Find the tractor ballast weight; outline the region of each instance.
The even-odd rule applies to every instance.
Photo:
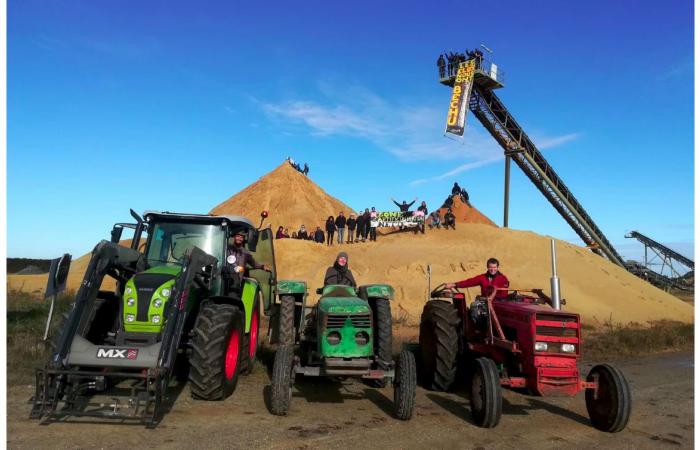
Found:
[[[169,383],[174,376],[183,381],[189,377],[192,397],[205,400],[222,400],[234,391],[238,375],[251,372],[256,358],[261,310],[269,315],[275,295],[276,275],[272,234],[269,228],[255,229],[252,223],[243,217],[151,212],[146,212],[144,220],[131,211],[138,224],[115,224],[110,241],[102,241],[95,248],[72,308],[60,333],[55,338],[55,349],[45,367],[36,371],[36,388],[31,417],[49,419],[59,416],[82,416],[141,421],[152,427],[158,423]],[[235,277],[224,271],[228,238],[242,229],[248,233],[247,248],[258,262],[269,265],[270,271],[251,270],[242,277]],[[91,398],[124,380],[131,380],[130,393],[123,400],[112,395],[107,402],[91,403]],[[130,248],[118,245],[124,227],[136,231]],[[116,285],[115,291],[100,290],[106,275],[113,278]],[[149,232],[142,254],[138,249],[142,231]]]
[[[297,374],[308,376],[342,377],[351,376],[360,378],[373,387],[382,387],[390,380],[394,386],[394,413],[397,418],[407,421],[411,417],[415,400],[416,372],[414,355],[404,349],[394,363],[391,352],[391,312],[390,301],[395,293],[390,285],[377,284],[362,286],[357,289],[342,285],[328,285],[315,291],[322,296],[313,308],[302,307],[302,321],[291,311],[299,312],[299,306],[292,295],[281,295],[279,343],[274,362],[271,387],[271,413],[278,415],[287,415],[290,406],[292,388]]]

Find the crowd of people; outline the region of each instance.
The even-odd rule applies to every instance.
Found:
[[[483,54],[478,48],[471,51],[466,49],[464,53],[456,52],[446,52],[440,55],[437,62],[440,78],[449,78],[455,76],[460,63],[472,59],[476,59],[476,68],[480,68],[482,66],[483,58]]]
[[[337,216],[328,216],[323,227],[317,225],[314,230],[307,230],[302,223],[299,230],[289,233],[289,229],[279,225],[275,237],[277,239],[289,238],[311,241],[329,246],[371,241],[377,241],[377,229],[380,223],[379,213],[374,206],[355,213],[351,213],[346,217],[344,211],[340,211]],[[411,206],[419,199],[415,198],[410,202],[405,201],[399,202],[393,198],[390,200],[398,207],[402,217],[415,216],[420,216],[424,218],[412,226],[400,225],[398,230],[413,230],[416,235],[419,231],[424,234],[426,225],[431,229],[456,229],[456,217],[452,210],[453,202],[453,197],[459,195],[461,201],[471,207],[468,192],[455,181],[450,195],[440,208],[448,210],[442,215],[439,209],[430,214],[426,202],[422,201],[416,211],[410,211]]]
[[[289,156],[288,156],[286,160],[288,161],[290,165],[298,171],[306,176],[308,176],[309,168],[307,163],[304,163],[303,167],[298,163],[294,161],[294,159]]]

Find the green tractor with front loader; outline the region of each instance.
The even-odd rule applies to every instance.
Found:
[[[342,285],[328,285],[315,291],[322,296],[313,308],[306,305],[306,284],[301,282],[280,282],[278,293],[279,301],[278,324],[278,346],[274,361],[271,385],[270,411],[276,415],[287,415],[291,404],[293,388],[297,374],[309,377],[353,377],[360,378],[372,387],[382,388],[391,380],[394,390],[394,416],[403,421],[411,418],[415,401],[416,379],[416,366],[414,356],[409,350],[402,350],[395,361],[392,356],[392,328],[391,301],[394,296],[394,288],[384,284],[363,285],[358,288]]]
[[[36,388],[31,417],[47,420],[71,416],[88,416],[121,420],[137,419],[149,426],[156,426],[162,415],[168,387],[173,378],[189,382],[192,397],[201,400],[223,400],[233,393],[239,376],[253,370],[258,347],[261,313],[269,315],[275,312],[276,270],[272,234],[269,227],[262,228],[265,212],[258,227],[245,217],[189,214],[148,211],[142,217],[132,211],[136,224],[119,223],[114,226],[110,241],[103,240],[95,248],[72,307],[59,334],[54,337],[55,347],[47,364],[36,372]],[[267,271],[236,266],[228,253],[228,238],[242,233],[247,237],[245,247],[258,263],[265,264]],[[134,234],[129,247],[119,244],[124,228],[133,228]],[[113,278],[115,289],[106,289],[104,281],[106,277]],[[145,243],[140,243],[143,233],[147,234]],[[231,274],[242,271],[240,277]]]

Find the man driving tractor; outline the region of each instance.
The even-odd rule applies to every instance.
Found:
[[[494,299],[505,299],[508,295],[509,279],[499,271],[499,261],[495,258],[489,258],[487,262],[487,272],[478,276],[460,281],[446,284],[445,287],[449,289],[454,288],[459,288],[480,286],[481,290],[481,295]],[[500,288],[505,290],[497,290]]]
[[[228,281],[228,292],[239,292],[241,288],[243,279],[245,275],[246,268],[261,269],[266,271],[270,271],[270,267],[265,264],[261,264],[257,263],[252,255],[244,247],[246,236],[245,230],[240,230],[235,233],[233,237],[229,237],[227,246],[226,261],[224,265],[223,272]]]

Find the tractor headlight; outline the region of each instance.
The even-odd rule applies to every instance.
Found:
[[[545,342],[536,342],[535,345],[535,351],[542,352],[543,352],[547,351],[548,347],[548,344]]]
[[[134,314],[127,314],[126,317],[126,322],[132,322],[136,319],[135,318]]]
[[[168,288],[165,288],[161,290],[161,296],[167,298],[170,296],[171,292],[172,291]]]
[[[127,287],[125,291],[126,294],[128,295],[132,293],[133,291],[131,287]]]
[[[369,341],[369,336],[366,332],[362,331],[355,334],[355,341],[357,345],[366,345]]]
[[[134,306],[135,302],[135,299],[133,298],[128,298],[127,301],[127,306]]]
[[[573,344],[562,344],[561,347],[561,351],[567,353],[574,353],[575,351],[575,345]]]
[[[156,324],[160,323],[161,318],[160,317],[159,315],[153,315],[151,319],[152,323]]]
[[[160,299],[155,299],[153,303],[153,306],[157,308],[159,308],[163,305],[163,301]]]
[[[341,336],[339,332],[333,331],[334,332],[330,332],[327,336],[327,342],[331,345],[338,345],[341,340]]]

